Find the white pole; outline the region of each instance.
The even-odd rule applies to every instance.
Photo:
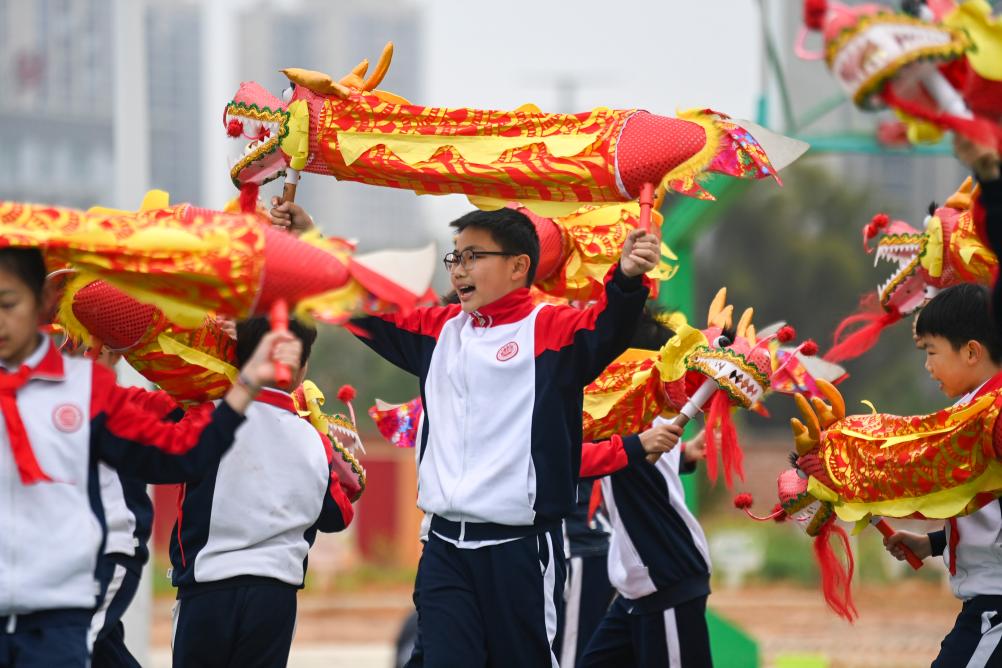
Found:
[[[113,134],[114,152],[114,206],[129,209],[136,209],[149,186],[150,173],[149,160],[149,114],[147,90],[148,66],[146,56],[145,23],[146,0],[114,0],[114,94]]]
[[[150,177],[149,147],[150,141],[149,111],[147,89],[148,69],[145,34],[146,0],[115,0],[113,7],[114,110],[113,119],[114,169],[113,206],[128,209],[137,209],[149,185]],[[152,582],[148,566],[144,573],[134,600],[123,616],[127,646],[141,665],[150,665],[150,637],[152,618]]]
[[[236,91],[239,81],[234,51],[237,47],[236,39],[237,29],[235,25],[238,19],[232,0],[205,0],[202,5],[201,31],[203,50],[201,61],[202,69],[202,135],[203,205],[211,208],[222,209],[226,202],[238,194],[229,177],[229,166],[227,158],[227,137],[221,123],[224,107]]]

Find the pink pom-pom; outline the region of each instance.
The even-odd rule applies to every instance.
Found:
[[[796,331],[792,326],[786,325],[781,327],[777,333],[777,339],[782,343],[786,343],[793,340],[796,336]]]
[[[807,356],[813,356],[817,355],[818,351],[818,345],[812,340],[808,340],[802,344],[800,348],[800,352]]]
[[[338,391],[337,396],[339,400],[345,403],[351,402],[356,397],[356,391],[353,386],[346,384],[341,387]]]
[[[733,502],[735,508],[742,509],[746,509],[751,507],[753,503],[753,498],[751,494],[747,493],[741,493],[734,497]]]

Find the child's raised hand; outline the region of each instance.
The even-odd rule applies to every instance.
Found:
[[[705,429],[699,431],[692,439],[685,442],[683,456],[686,461],[691,463],[700,461],[706,459]]]
[[[264,335],[253,353],[241,369],[241,375],[251,384],[258,388],[275,382],[275,362],[280,363],[291,369],[294,376],[299,367],[302,350],[302,342],[295,336],[288,332],[273,331]]]
[[[314,227],[314,222],[311,216],[301,207],[293,202],[282,202],[278,196],[272,198],[272,208],[269,212],[273,227],[287,231],[298,236]]]
[[[621,271],[628,277],[635,277],[646,273],[656,268],[660,259],[660,239],[652,233],[638,229],[631,232],[624,243],[620,261]]]

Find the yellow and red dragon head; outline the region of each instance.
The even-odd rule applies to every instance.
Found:
[[[972,200],[977,197],[977,190],[969,177],[962,185],[942,206],[933,208],[920,231],[902,221],[888,221],[887,215],[879,214],[864,229],[864,244],[876,233],[882,232],[874,249],[866,248],[870,252],[875,252],[875,262],[894,262],[896,266],[891,276],[878,287],[878,295],[882,308],[889,312],[895,311],[904,316],[916,312],[936,291],[964,282],[989,283],[999,263],[993,252],[983,244],[976,233],[971,208]]]

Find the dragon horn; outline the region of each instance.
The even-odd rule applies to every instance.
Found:
[[[370,91],[380,84],[387,73],[393,54],[393,42],[388,42],[384,47],[376,66],[371,75],[364,82],[362,89],[366,91]]]
[[[329,75],[314,71],[297,68],[286,68],[281,71],[292,83],[303,86],[310,90],[320,94],[333,95],[343,99],[350,95],[350,90],[339,82],[333,80]]]
[[[831,406],[821,399],[817,397],[811,397],[810,402],[819,420],[822,427],[826,429],[838,419],[834,413]]]
[[[790,422],[793,433],[796,450],[799,456],[805,455],[816,447],[817,441],[811,437],[808,429],[798,418],[791,418]]]
[[[830,402],[833,412],[837,419],[843,419],[846,414],[844,398],[836,387],[830,382],[822,378],[815,378],[815,382],[822,395]]]
[[[749,307],[745,309],[740,318],[736,330],[736,335],[740,337],[747,338],[747,334],[753,317],[754,311],[752,307]],[[753,342],[754,342],[754,339],[749,339]]]
[[[812,439],[816,442],[820,440],[820,427],[817,416],[805,396],[799,392],[794,394],[794,400],[804,419],[804,422]]]
[[[360,78],[364,77],[368,69],[369,63],[368,59],[362,59],[356,67],[351,70],[351,74],[352,74]]]
[[[717,320],[717,318],[723,309],[726,303],[726,297],[727,291],[726,287],[720,288],[711,302],[708,310],[707,323],[708,327],[713,326]]]

